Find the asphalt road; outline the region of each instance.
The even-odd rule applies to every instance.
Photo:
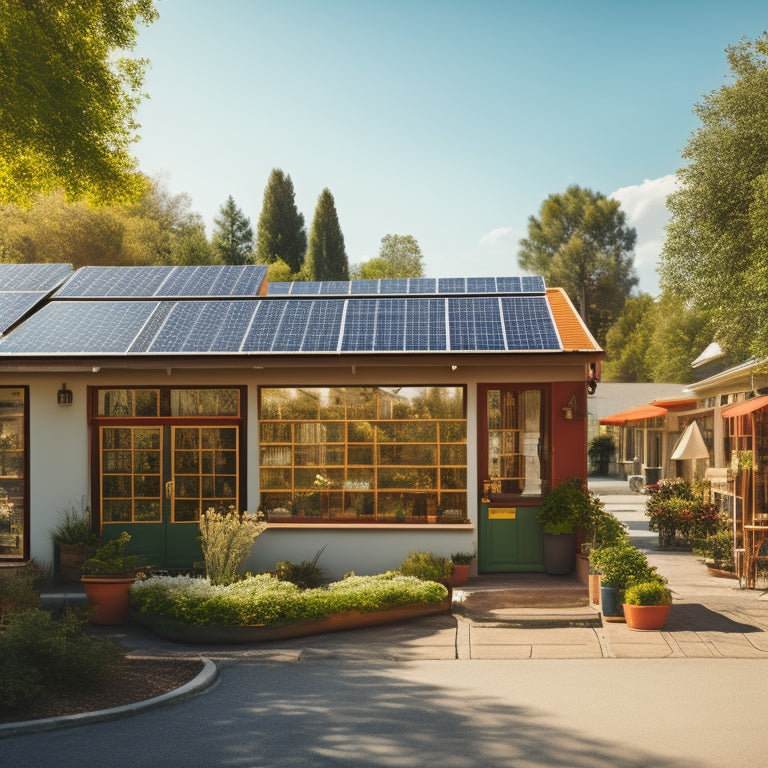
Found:
[[[768,703],[765,661],[745,659],[612,659],[582,660],[353,662],[318,653],[307,661],[267,662],[254,659],[225,662],[218,682],[202,695],[130,718],[57,731],[11,737],[0,742],[3,765],[106,768],[169,766],[196,768],[354,766],[444,768],[482,767],[657,768],[762,767],[766,764],[763,730]]]

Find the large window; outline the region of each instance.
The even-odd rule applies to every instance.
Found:
[[[467,473],[465,397],[462,387],[345,387],[341,388],[263,388],[260,392],[260,471],[261,507],[271,521],[417,523],[453,523],[467,521]]]
[[[26,516],[25,512],[26,478],[26,445],[25,436],[26,388],[1,387],[0,392],[0,560],[15,560],[24,558],[26,542]]]

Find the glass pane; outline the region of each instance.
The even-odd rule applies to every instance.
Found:
[[[176,449],[195,449],[199,447],[200,430],[196,428],[176,428],[174,431],[174,445]]]
[[[155,500],[137,499],[134,504],[134,518],[136,521],[149,522],[159,522],[161,519],[161,503]]]
[[[175,477],[174,484],[175,484],[174,493],[176,498],[192,497],[196,498],[200,498],[200,479],[198,475],[190,476],[182,476],[180,475]]]
[[[192,474],[199,472],[200,454],[196,451],[180,451],[178,450],[174,452],[174,472],[184,474]]]
[[[236,428],[206,428],[202,430],[202,448],[235,449],[237,442],[237,432]]]
[[[287,423],[274,423],[262,422],[260,425],[260,438],[262,442],[269,443],[292,443],[292,425]]]
[[[21,388],[1,387],[0,392],[0,560],[21,559],[24,555],[26,531],[26,502],[24,489],[25,447],[24,432],[26,391]]]
[[[105,475],[102,480],[102,496],[105,498],[130,498],[132,494],[131,491],[131,475]]]
[[[160,447],[160,442],[161,436],[160,429],[154,427],[152,428],[137,428],[133,429],[134,441],[134,448],[148,450],[158,450]]]
[[[135,415],[138,417],[154,417],[159,416],[159,391],[155,390],[135,390]]]
[[[441,445],[440,450],[440,460],[442,465],[461,465],[466,466],[467,460],[467,448],[465,444],[463,445]]]
[[[131,504],[130,500],[118,500],[108,499],[102,501],[102,518],[104,522],[131,522]]]
[[[134,471],[139,472],[143,472],[160,474],[160,451],[136,451],[134,455]]]
[[[348,454],[347,463],[351,465],[369,465],[373,464],[374,452],[373,445],[350,445],[348,448]]]
[[[110,473],[130,473],[132,469],[133,454],[129,451],[113,451],[109,450],[102,453],[102,471]]]
[[[132,449],[132,430],[129,428],[104,428],[102,431],[102,445],[104,449]]]
[[[160,485],[160,477],[156,475],[138,475],[134,477],[134,490],[133,492],[135,497],[150,497],[159,498],[161,494]]]
[[[200,513],[200,504],[198,500],[182,500],[176,499],[174,503],[174,522],[198,522]]]

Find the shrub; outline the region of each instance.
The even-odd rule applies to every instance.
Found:
[[[424,581],[441,582],[450,579],[453,571],[453,564],[450,559],[429,553],[411,550],[407,559],[400,565],[399,572],[405,576],[411,576]]]
[[[82,564],[82,575],[107,576],[126,574],[136,571],[138,564],[138,556],[125,554],[125,550],[132,537],[128,532],[122,531],[118,538],[109,540],[96,549],[94,555]]]
[[[0,709],[10,710],[19,707],[48,690],[85,689],[102,685],[125,656],[125,649],[113,641],[88,635],[83,630],[91,612],[66,611],[61,621],[54,621],[47,612],[37,609],[27,609],[11,613],[6,630],[0,637]]]
[[[37,607],[39,603],[39,594],[36,588],[37,574],[33,566],[29,564],[22,567],[4,572],[0,572],[0,632],[7,621],[12,612]]]
[[[51,532],[51,537],[54,543],[61,545],[75,545],[82,544],[92,549],[96,548],[98,540],[91,528],[90,511],[83,498],[78,508],[73,502],[67,509],[59,510],[60,519],[57,525]]]
[[[224,515],[211,508],[202,515],[199,526],[201,533],[200,538],[207,576],[213,585],[223,585],[230,584],[241,578],[240,567],[248,555],[255,540],[266,528],[266,522],[258,516],[250,515],[245,511],[241,516],[232,508]]]
[[[590,563],[601,575],[601,581],[604,585],[614,587],[623,590],[628,586],[634,583],[651,580],[657,576],[655,568],[649,565],[646,554],[627,542],[622,542],[610,546],[597,548],[590,553]]]
[[[624,594],[623,602],[630,605],[651,606],[669,605],[673,602],[671,592],[663,581],[659,579],[653,579],[648,581],[644,581],[627,587]]]
[[[709,536],[692,540],[692,552],[696,555],[703,558],[705,562],[719,569],[734,571],[734,542],[733,531],[730,524],[727,520],[721,520],[719,530]]]
[[[592,549],[613,545],[626,539],[626,531],[624,526],[613,514],[606,511],[603,502],[597,494],[590,492],[590,504],[587,519],[583,524],[585,543]]]
[[[268,625],[311,620],[346,611],[371,612],[404,605],[439,603],[447,596],[447,589],[442,585],[391,572],[375,576],[352,576],[323,588],[301,590],[293,583],[281,581],[270,574],[250,576],[228,586],[213,586],[209,580],[186,577],[155,577],[135,583],[131,590],[131,604],[144,614],[167,616],[192,625]]]
[[[544,533],[553,534],[560,534],[571,533],[577,528],[587,523],[590,516],[591,497],[587,489],[585,481],[581,478],[570,478],[563,481],[549,492],[542,503],[537,513],[537,522],[543,526]]]
[[[326,547],[322,547],[316,554],[312,561],[302,561],[299,563],[294,563],[290,561],[281,561],[277,562],[272,572],[275,577],[282,581],[291,582],[301,589],[309,589],[319,587],[326,581],[325,575],[323,571],[317,564],[320,556]]]
[[[659,533],[659,548],[667,548],[679,544],[689,547],[691,538],[704,538],[718,530],[719,516],[715,505],[704,500],[706,484],[692,483],[677,479],[662,482],[657,490],[653,491],[646,504],[646,514],[649,518],[649,529]]]
[[[588,448],[588,456],[590,464],[591,472],[603,475],[608,473],[608,467],[610,462],[616,451],[616,446],[613,439],[609,434],[595,436],[590,442]]]
[[[459,552],[451,555],[450,559],[453,564],[460,565],[470,565],[475,556],[474,553]]]

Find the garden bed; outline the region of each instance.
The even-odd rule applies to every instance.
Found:
[[[132,611],[132,619],[164,638],[177,642],[203,644],[235,644],[265,642],[392,623],[435,614],[450,612],[451,602],[450,597],[439,603],[411,605],[364,613],[353,611],[336,614],[318,619],[273,625],[191,625],[177,619]]]

